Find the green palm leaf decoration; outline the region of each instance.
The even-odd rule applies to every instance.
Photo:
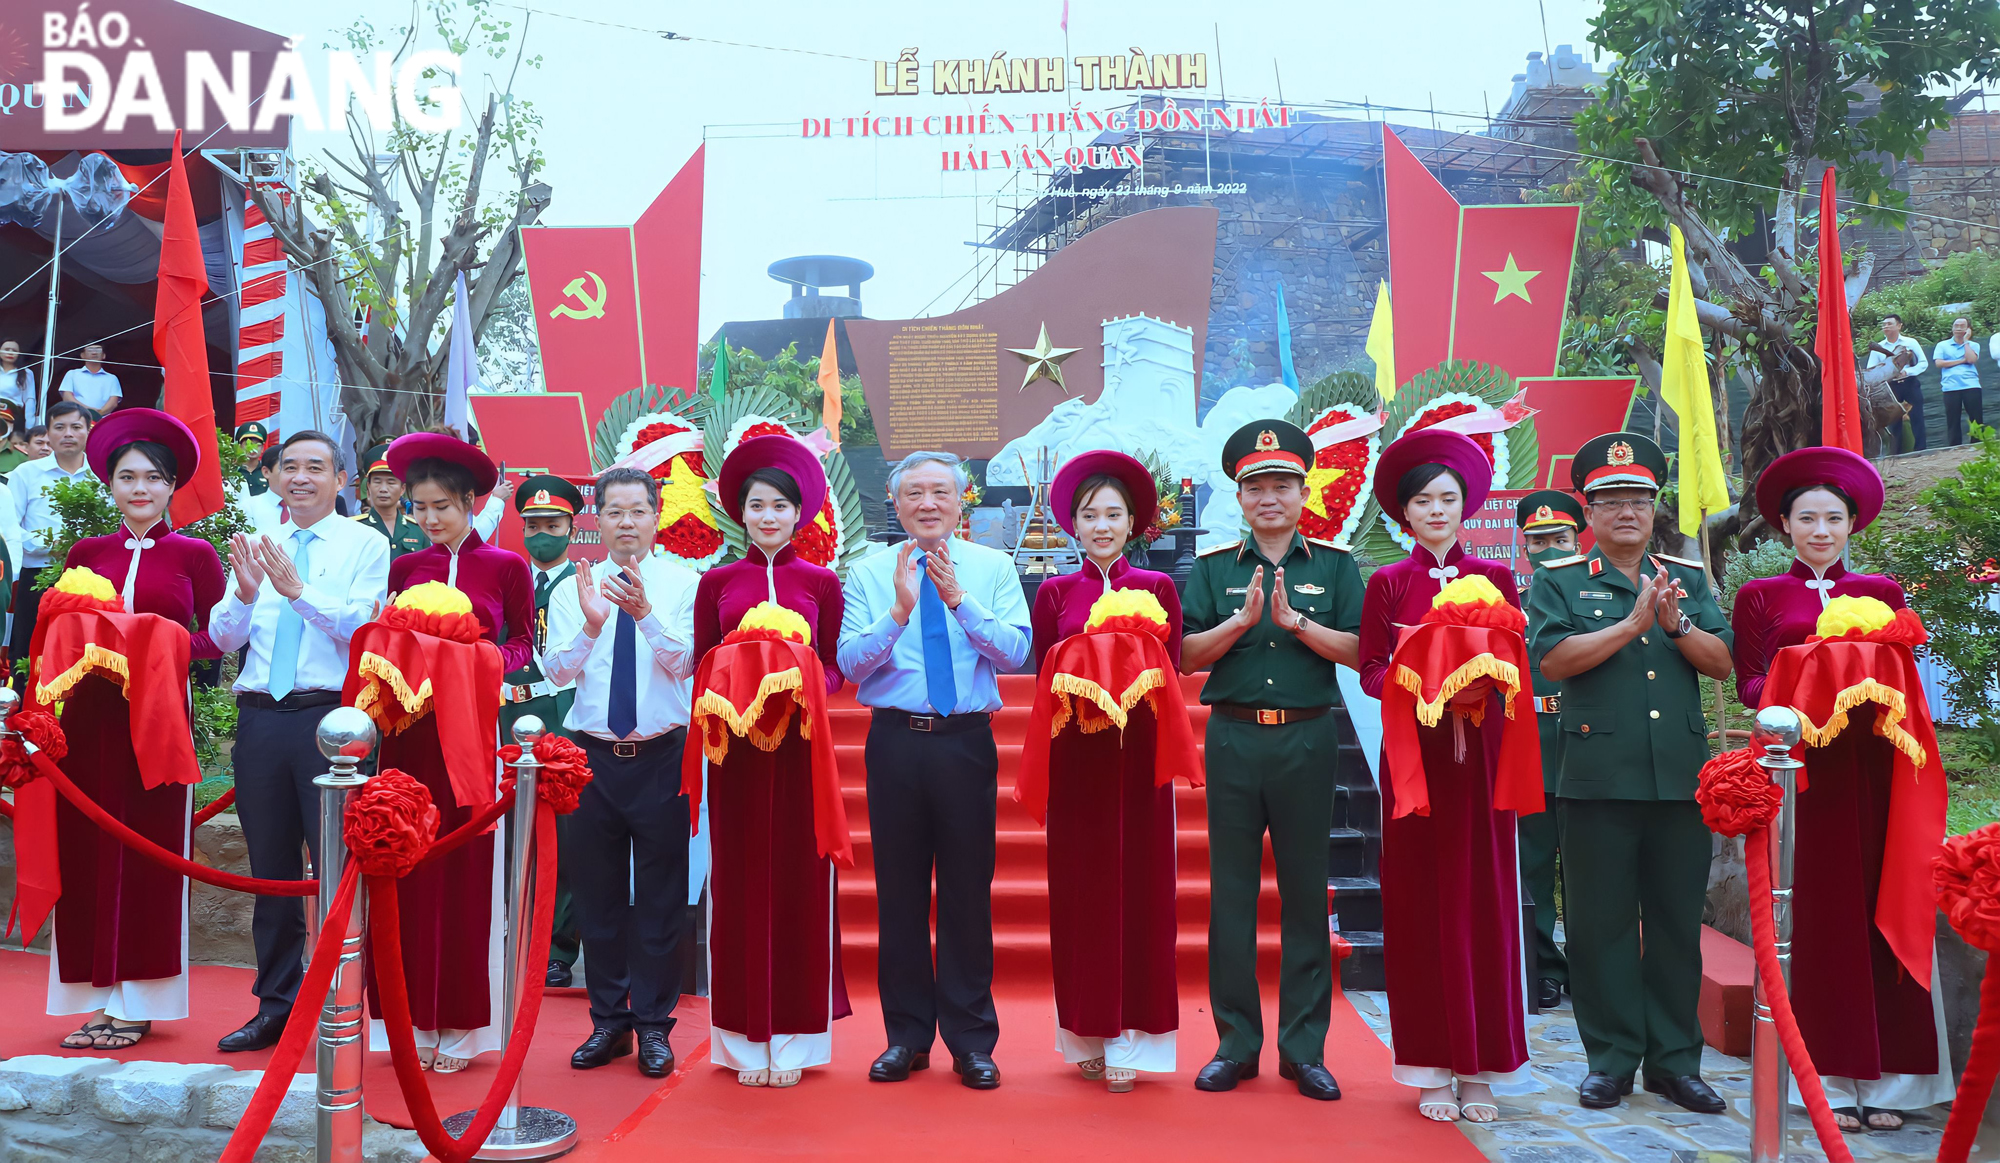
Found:
[[[1303,429],[1324,409],[1337,405],[1352,405],[1370,413],[1382,407],[1370,374],[1355,371],[1338,371],[1324,377],[1300,393],[1297,401],[1284,418]]]
[[[731,390],[721,401],[702,396],[675,410],[700,425],[704,435],[704,469],[711,480],[719,478],[728,436],[737,424],[749,417],[780,422],[800,436],[818,426],[804,408],[792,398],[762,385]],[[839,517],[842,541],[832,568],[844,578],[847,564],[869,545],[860,492],[844,456],[834,451],[824,460],[830,495]],[[714,515],[733,559],[743,556],[747,543],[745,530],[717,507]]]
[[[652,384],[620,394],[610,404],[596,425],[592,446],[593,467],[601,473],[619,458],[619,444],[637,417],[648,413],[669,411],[667,400],[677,390]]]
[[[1394,441],[1406,425],[1453,394],[1472,397],[1496,409],[1521,391],[1518,382],[1501,369],[1480,363],[1447,361],[1422,372],[1401,386],[1387,406],[1382,436],[1385,447]],[[1540,445],[1532,416],[1503,433],[1493,435],[1496,442],[1505,440],[1508,461],[1504,488],[1525,489],[1534,487]],[[1354,549],[1377,566],[1401,560],[1409,554],[1387,531],[1379,504],[1372,497],[1372,482]]]

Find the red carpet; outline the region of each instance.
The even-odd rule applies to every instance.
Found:
[[[270,1051],[224,1054],[216,1050],[216,1041],[242,1024],[255,1011],[248,968],[192,966],[190,1019],[158,1024],[138,1048],[123,1052],[62,1050],[59,1041],[81,1023],[80,1017],[43,1015],[48,967],[46,956],[0,951],[0,995],[17,1001],[0,1032],[0,1058],[33,1054],[218,1064],[240,1070],[264,1069]],[[630,1117],[663,1083],[639,1074],[630,1057],[588,1074],[571,1070],[568,1055],[590,1033],[591,1025],[582,989],[549,991],[523,1073],[526,1102],[557,1108],[577,1119],[583,1141],[596,1141]],[[491,1083],[499,1058],[488,1054],[464,1073],[427,1076],[441,1116],[476,1106]],[[386,1052],[368,1054],[364,1086],[368,1113],[380,1122],[407,1127],[410,1119]],[[677,1012],[680,1020],[671,1040],[677,1054],[686,1059],[708,1038],[706,999],[686,998]],[[310,1047],[302,1065],[309,1073],[313,1061]]]
[[[1478,1163],[1482,1156],[1458,1128],[1425,1120],[1414,1109],[1414,1092],[1389,1081],[1390,1053],[1341,997],[1335,1002],[1326,1058],[1343,1085],[1344,1098],[1331,1104],[1306,1100],[1276,1074],[1275,1048],[1267,1044],[1259,1077],[1224,1095],[1193,1091],[1192,1075],[1212,1054],[1216,1037],[1204,998],[1183,986],[1181,1071],[1170,1079],[1144,1075],[1132,1094],[1114,1095],[1083,1079],[1054,1052],[1054,1006],[1046,990],[1000,997],[1002,1088],[987,1094],[960,1087],[940,1046],[934,1049],[932,1069],[900,1084],[869,1083],[865,1069],[884,1046],[879,1008],[872,996],[855,998],[857,1014],[835,1024],[835,1059],[830,1067],[811,1070],[796,1090],[776,1091],[741,1087],[733,1074],[680,1051],[686,1070],[653,1108],[605,1141],[586,1144],[572,1157],[582,1163],[650,1163],[668,1157],[678,1160],[945,1158],[962,1161],[1034,1159],[1268,1160],[1423,1161]],[[1266,1009],[1267,1032],[1275,1029],[1275,1014]]]

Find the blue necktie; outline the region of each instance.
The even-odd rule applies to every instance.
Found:
[[[920,574],[920,615],[928,699],[934,711],[941,715],[949,715],[955,712],[957,695],[947,622],[948,612],[929,574],[926,570]]]
[[[303,618],[288,600],[281,605],[269,664],[268,693],[273,700],[282,700],[292,692],[296,684],[298,659],[304,626]],[[315,535],[308,529],[300,529],[295,532],[292,558],[297,574],[302,581],[308,577],[309,545]]]
[[[619,739],[626,739],[635,731],[637,723],[636,660],[636,622],[628,612],[620,608],[617,612],[614,634],[611,678],[606,721],[608,730]]]

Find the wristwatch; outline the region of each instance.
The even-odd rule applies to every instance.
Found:
[[[1688,614],[1682,613],[1678,625],[1675,629],[1664,631],[1669,639],[1678,639],[1689,633],[1693,628],[1693,623]]]

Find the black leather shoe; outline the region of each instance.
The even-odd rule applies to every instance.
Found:
[[[954,1056],[953,1070],[960,1075],[962,1084],[968,1088],[978,1090],[993,1090],[1000,1086],[1000,1073],[997,1065],[988,1053],[973,1051],[960,1056]]]
[[[1539,1007],[1543,1009],[1551,1009],[1559,1007],[1561,1002],[1562,986],[1558,980],[1544,977],[1539,980],[1537,986]]]
[[[574,1069],[593,1069],[607,1065],[615,1059],[631,1053],[633,1049],[634,1039],[631,1029],[620,1031],[598,1026],[589,1037],[572,1053],[571,1064]]]
[[[1294,1064],[1281,1059],[1279,1069],[1280,1077],[1295,1082],[1300,1095],[1324,1101],[1341,1099],[1341,1092],[1336,1079],[1321,1063]]]
[[[266,1014],[260,1012],[239,1029],[219,1039],[217,1048],[223,1052],[241,1052],[263,1050],[275,1045],[282,1035],[290,1014]]]
[[[560,962],[552,960],[548,964],[545,979],[545,987],[552,988],[566,988],[572,986],[573,976],[571,967]]]
[[[1239,1081],[1255,1078],[1258,1072],[1258,1063],[1254,1060],[1246,1062],[1239,1062],[1218,1055],[1199,1071],[1194,1084],[1197,1090],[1209,1092],[1226,1092],[1234,1089]]]
[[[871,1065],[868,1076],[871,1082],[898,1082],[907,1080],[912,1071],[929,1069],[929,1052],[919,1052],[903,1046],[890,1046]]]
[[[1614,1079],[1609,1073],[1592,1071],[1578,1088],[1580,1106],[1591,1109],[1608,1109],[1618,1106],[1621,1098],[1631,1093],[1633,1080],[1628,1076],[1622,1079]]]
[[[1643,1083],[1645,1090],[1659,1095],[1691,1112],[1709,1114],[1721,1113],[1725,1108],[1724,1101],[1697,1074],[1664,1078],[1646,1077]]]
[[[651,1078],[662,1078],[673,1071],[675,1063],[675,1058],[670,1046],[667,1033],[661,1030],[645,1030],[638,1034],[638,1066],[641,1073]]]

